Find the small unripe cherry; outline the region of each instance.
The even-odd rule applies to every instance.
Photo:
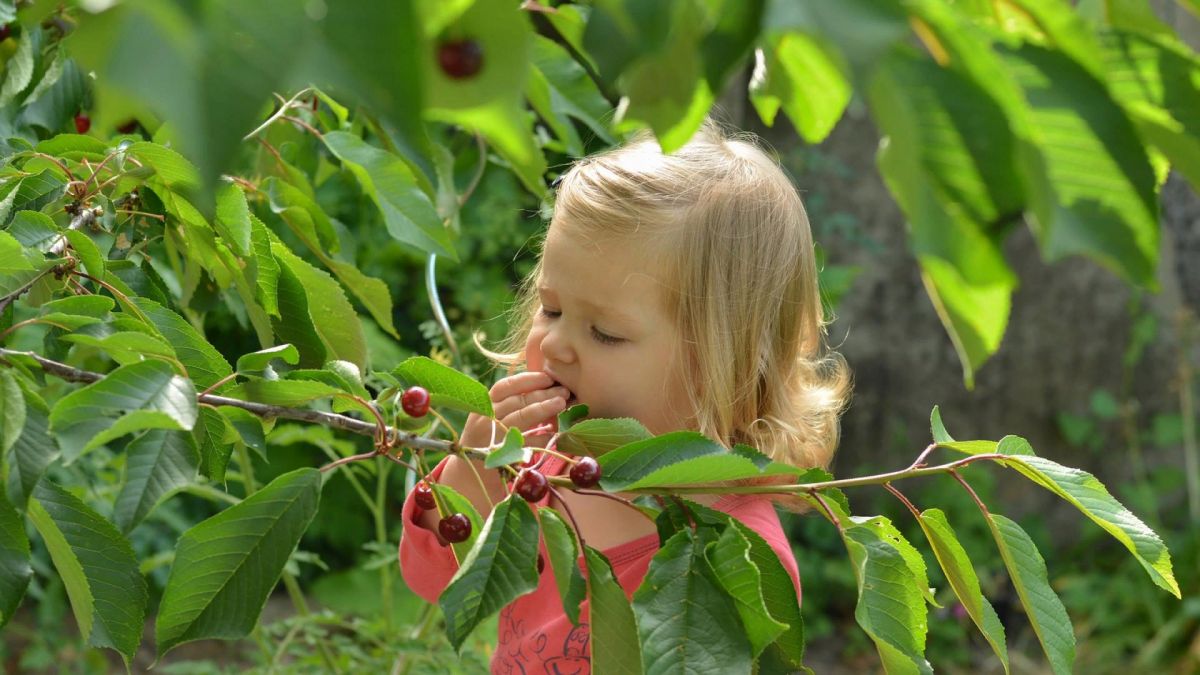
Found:
[[[439,520],[438,527],[439,532],[443,538],[452,543],[459,543],[468,539],[471,533],[471,524],[469,519],[463,513],[456,513]]]
[[[600,480],[602,473],[601,468],[595,459],[589,456],[586,456],[579,459],[575,465],[569,470],[569,476],[574,485],[581,488],[589,488],[595,486]]]
[[[514,484],[514,490],[524,499],[529,502],[536,502],[544,498],[549,489],[549,485],[548,481],[544,475],[535,469],[525,469],[520,472]]]
[[[430,405],[430,396],[428,391],[422,387],[414,386],[407,389],[401,396],[401,404],[405,413],[412,417],[417,418],[425,416],[428,413]]]
[[[425,482],[421,481],[416,486],[414,492],[414,500],[419,507],[425,510],[432,510],[436,509],[436,501],[431,487]]]

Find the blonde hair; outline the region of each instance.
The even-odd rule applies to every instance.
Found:
[[[696,414],[697,430],[728,447],[744,442],[778,461],[801,467],[828,468],[839,440],[839,418],[850,396],[850,372],[842,356],[825,348],[826,322],[818,286],[814,246],[806,212],[795,187],[777,162],[758,145],[752,133],[728,133],[710,117],[684,147],[666,156],[651,133],[641,131],[624,144],[579,160],[560,178],[551,225],[587,235],[637,236],[661,246],[665,263],[657,275],[664,285],[667,307],[683,337],[684,378]],[[541,270],[540,262],[523,284],[512,316],[514,328],[502,346],[503,353],[483,351],[501,364],[518,364],[539,303],[535,285]]]

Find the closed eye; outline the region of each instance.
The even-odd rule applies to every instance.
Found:
[[[626,341],[625,339],[609,335],[592,326],[591,331],[592,338],[600,343],[608,345],[614,345],[622,343]],[[548,319],[555,319],[561,316],[561,311],[546,309],[543,305],[538,311],[542,316]]]

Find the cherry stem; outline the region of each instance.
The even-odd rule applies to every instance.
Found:
[[[686,504],[685,501],[676,495],[670,495],[671,499],[678,504],[683,511],[693,532],[697,529],[697,526],[690,509]]]
[[[990,520],[991,515],[986,506],[973,489],[961,476],[957,471],[951,469],[948,473],[965,488],[977,505],[985,517]]]
[[[817,502],[827,517],[836,527],[843,538],[845,537],[845,532],[843,527],[839,520],[833,513],[831,509],[819,492],[814,491],[810,494]]]
[[[235,371],[222,378],[204,390],[199,396],[202,397],[207,395],[219,388],[228,382],[236,378],[239,373]]]
[[[269,126],[277,119],[284,116],[289,109],[292,103],[311,91],[311,88],[307,87],[301,90],[290,99],[283,103],[278,110],[259,126],[244,136],[242,140],[248,140]]]
[[[573,527],[580,546],[581,551],[586,547],[586,543],[578,524],[569,505],[563,500],[562,495],[556,488],[550,486],[549,491],[554,496],[566,515],[567,515]]]
[[[620,503],[634,510],[652,522],[656,520],[636,506],[632,501],[614,494],[598,490],[594,490],[578,488],[573,491],[578,494],[592,496],[603,497]]]
[[[921,515],[920,512],[911,501],[896,488],[891,485],[891,483],[884,483],[883,487],[903,502],[915,518],[919,520]]]

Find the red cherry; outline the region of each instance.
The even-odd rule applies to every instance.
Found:
[[[456,513],[440,520],[438,526],[439,532],[443,538],[452,543],[457,543],[462,542],[469,538],[471,531],[471,524],[469,519],[464,514]]]
[[[586,456],[579,459],[577,463],[569,470],[569,476],[571,480],[577,487],[584,488],[589,488],[595,486],[600,480],[602,473],[601,468],[595,459],[591,457]]]
[[[431,487],[422,480],[415,488],[414,500],[419,507],[425,510],[432,510],[436,509],[436,501]]]
[[[2,26],[0,26],[0,41],[6,40],[11,36],[12,32],[12,28],[11,24],[5,24]]]
[[[78,134],[84,134],[89,131],[91,124],[90,117],[83,113],[79,113],[74,118],[74,124]]]
[[[418,386],[408,388],[402,395],[401,402],[403,410],[411,417],[417,418],[425,416],[428,413],[430,405],[430,396],[427,390]]]
[[[455,79],[462,79],[469,78],[475,75],[481,70],[483,63],[483,50],[481,45],[473,39],[467,39],[444,42],[438,46],[438,62],[443,72],[448,76]]]
[[[524,499],[529,502],[536,502],[544,498],[549,489],[549,485],[548,481],[544,475],[538,471],[533,469],[525,469],[521,471],[516,480],[514,486],[515,491]]]
[[[122,124],[117,127],[117,132],[124,134],[132,134],[137,131],[139,123],[137,119],[131,117],[131,119]]]

